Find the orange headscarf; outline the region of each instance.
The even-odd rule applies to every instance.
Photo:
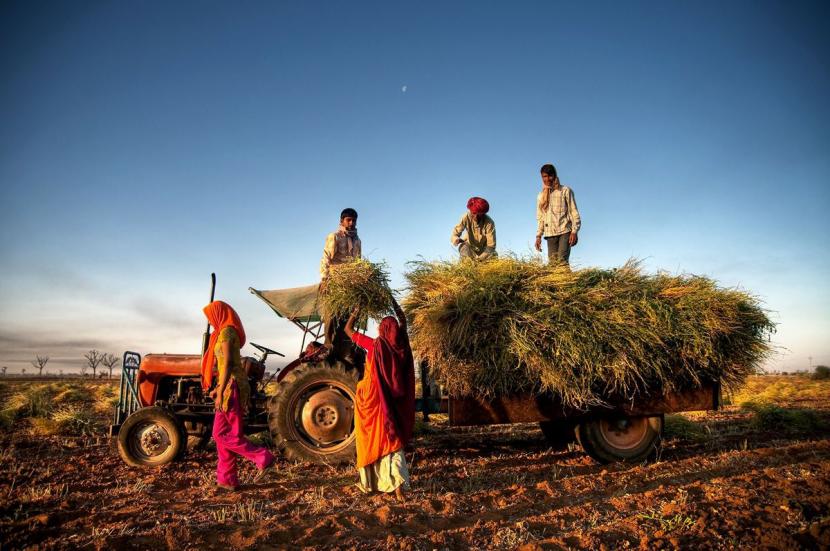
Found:
[[[215,360],[214,349],[220,333],[224,328],[229,326],[234,328],[239,338],[241,348],[246,342],[246,335],[240,319],[238,315],[232,307],[226,303],[221,301],[214,301],[203,308],[203,312],[214,330],[210,337],[208,347],[203,356],[202,361],[202,382],[203,390],[207,390],[211,388],[213,377],[213,365]]]

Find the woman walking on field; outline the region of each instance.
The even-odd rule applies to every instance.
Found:
[[[366,350],[367,358],[363,377],[357,386],[355,405],[355,427],[357,450],[357,466],[360,476],[359,488],[365,492],[394,492],[399,501],[404,502],[404,490],[409,490],[409,474],[404,453],[405,446],[411,441],[414,429],[415,393],[414,362],[406,330],[406,320],[401,308],[393,298],[393,304],[397,318],[390,316],[385,317],[379,325],[377,338],[373,339],[355,331],[354,326],[358,311],[352,312],[344,330],[356,344]]]
[[[221,301],[214,301],[203,309],[210,324],[214,329],[202,361],[202,378],[204,391],[210,389],[213,378],[214,366],[218,367],[217,386],[209,393],[215,404],[215,415],[212,434],[216,443],[218,455],[217,476],[217,486],[227,490],[237,490],[240,485],[237,474],[236,454],[254,462],[259,470],[258,478],[275,463],[275,457],[263,446],[256,446],[244,437],[243,418],[249,404],[250,390],[247,376],[242,366],[240,350],[246,341],[245,331],[237,314],[231,306]]]

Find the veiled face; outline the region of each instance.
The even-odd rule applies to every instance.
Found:
[[[396,319],[392,316],[388,316],[383,318],[379,326],[379,335],[386,340],[393,343],[396,343],[399,329],[399,325]]]
[[[221,326],[223,320],[229,316],[228,307],[223,303],[219,301],[215,301],[205,306],[203,311],[208,321],[215,331],[217,329]]]

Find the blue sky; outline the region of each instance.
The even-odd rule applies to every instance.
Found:
[[[710,275],[726,286],[741,286],[762,298],[779,325],[773,369],[802,369],[830,361],[830,241],[826,214],[830,208],[830,52],[827,4],[764,2],[503,2],[247,3],[244,2],[4,2],[0,8],[0,361],[15,373],[39,354],[50,355],[49,369],[77,370],[84,351],[198,352],[211,271],[218,273],[217,296],[237,307],[250,339],[292,355],[298,353],[300,333],[246,291],[249,286],[271,289],[315,283],[324,237],[336,227],[342,207],[357,208],[364,252],[371,260],[387,260],[398,287],[408,259],[452,257],[449,234],[470,195],[486,196],[497,225],[499,252],[530,253],[541,163],[555,162],[562,182],[573,189],[584,221],[571,261],[576,266],[618,266],[631,257],[644,258],[647,269]]]

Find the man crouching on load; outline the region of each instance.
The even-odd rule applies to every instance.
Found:
[[[489,204],[485,199],[478,197],[471,197],[467,203],[468,212],[464,214],[459,222],[453,229],[450,242],[457,247],[461,258],[470,258],[476,260],[483,260],[496,257],[496,234],[494,221],[486,214],[489,210]],[[466,233],[466,239],[461,237]]]

